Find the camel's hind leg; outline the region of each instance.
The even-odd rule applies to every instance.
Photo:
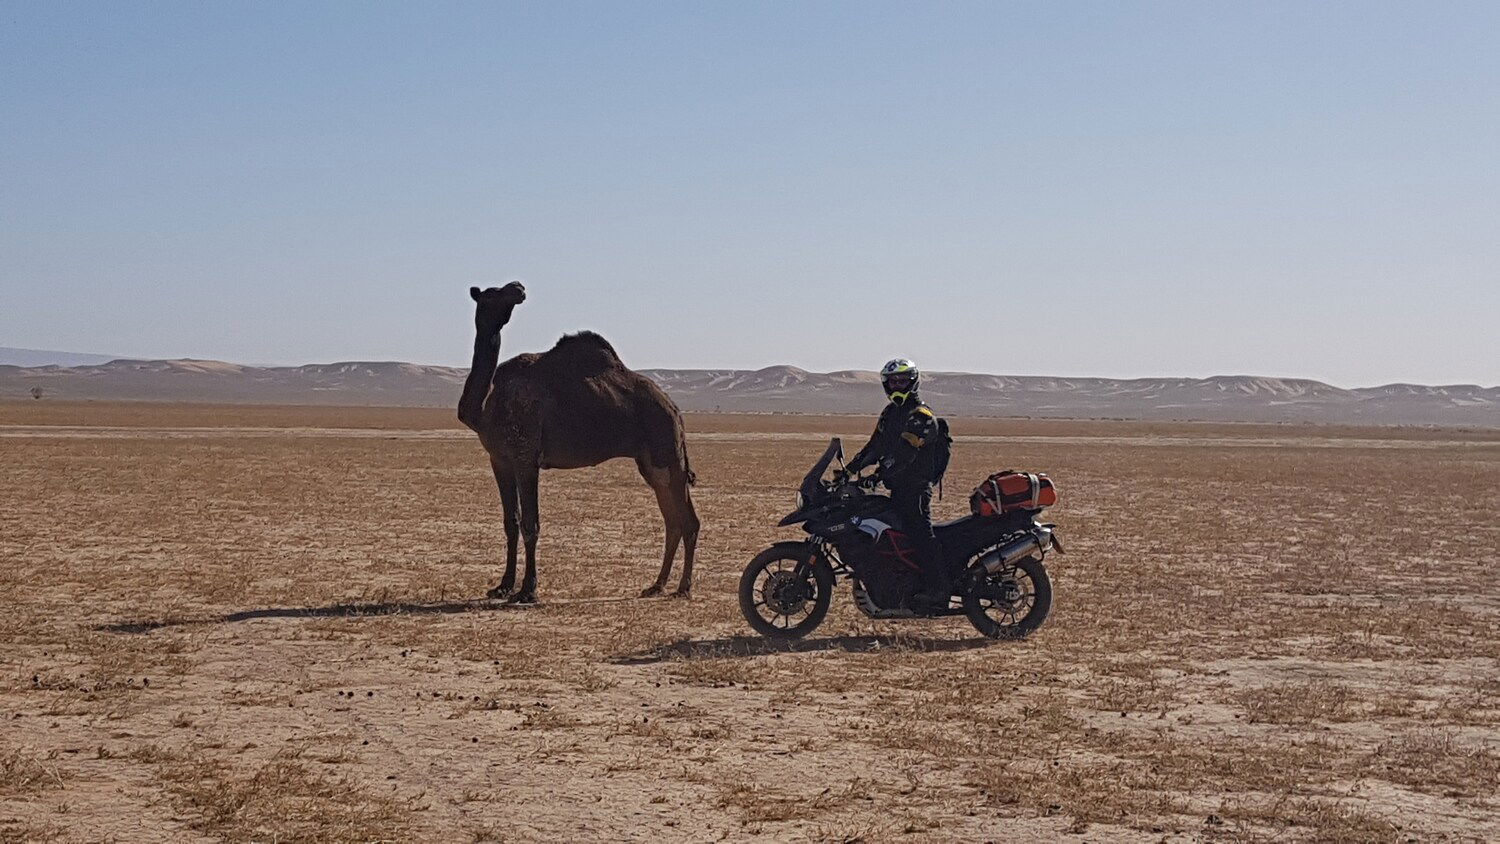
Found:
[[[687,475],[678,472],[674,478],[674,491],[682,521],[680,525],[682,531],[684,550],[684,559],[682,575],[678,588],[675,594],[680,597],[686,597],[690,595],[697,543],[700,529],[700,523],[692,500]]]
[[[637,461],[641,474],[655,494],[663,517],[665,533],[663,560],[658,576],[653,584],[641,593],[643,598],[658,595],[664,591],[680,544],[684,546],[684,565],[682,579],[675,594],[683,598],[690,593],[692,570],[699,527],[699,523],[688,490],[686,472],[678,468],[653,466],[644,458]]]

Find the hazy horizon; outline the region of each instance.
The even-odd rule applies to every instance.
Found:
[[[1492,4],[1013,4],[521,5],[98,5],[15,2],[0,25],[0,345],[143,358],[196,357],[275,366],[362,359],[467,366],[473,331],[468,286],[525,280],[531,295],[505,333],[505,354],[545,349],[564,331],[599,330],[635,368],[867,370],[898,354],[933,370],[1069,377],[1286,376],[1354,388],[1396,383],[1500,385],[1493,327],[1500,303],[1500,57],[1500,7]]]
[[[1387,382],[1363,384],[1345,384],[1298,376],[1243,372],[1222,372],[1205,375],[1188,375],[1173,373],[1157,373],[1126,377],[1049,373],[1027,373],[995,371],[927,369],[939,375],[992,375],[1005,377],[1079,379],[1132,380],[1236,378],[1263,378],[1279,380],[1305,380],[1318,381],[1341,389],[1365,389],[1407,383],[1436,387],[1477,386],[1487,389],[1500,388],[1500,384],[1488,384],[1469,382]],[[159,358],[50,349],[46,350],[0,347],[0,352],[7,351],[50,353],[107,358],[107,362],[123,360],[160,361],[206,361],[265,368],[280,368],[355,363],[391,363],[468,368],[468,363],[450,364],[384,358],[344,357],[321,360],[278,362],[232,360],[194,355]],[[810,369],[789,360],[757,367],[682,366],[678,367],[636,367],[643,370],[688,371],[735,371],[750,372],[782,366],[789,366],[815,374],[857,371],[875,373],[879,367],[874,366],[824,370]],[[99,364],[71,364],[74,366]]]

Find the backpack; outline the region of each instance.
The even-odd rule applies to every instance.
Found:
[[[938,436],[935,441],[931,443],[930,467],[931,471],[930,482],[940,485],[950,462],[953,442],[947,420],[939,417],[936,421]]]

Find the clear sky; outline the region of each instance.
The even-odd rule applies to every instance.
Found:
[[[0,6],[0,345],[270,363],[382,358],[465,364],[473,338],[469,287],[522,279],[532,294],[506,333],[505,352],[544,349],[562,332],[590,327],[608,336],[631,366],[870,368],[901,354],[930,369],[1098,376],[1253,374],[1314,377],[1347,387],[1398,381],[1500,383],[1500,3],[471,3],[6,3]]]

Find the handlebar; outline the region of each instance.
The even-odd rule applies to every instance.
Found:
[[[836,470],[832,482],[832,488],[845,484],[850,484],[862,489],[873,490],[880,484],[880,476],[878,472],[867,475],[859,475],[843,470]]]

